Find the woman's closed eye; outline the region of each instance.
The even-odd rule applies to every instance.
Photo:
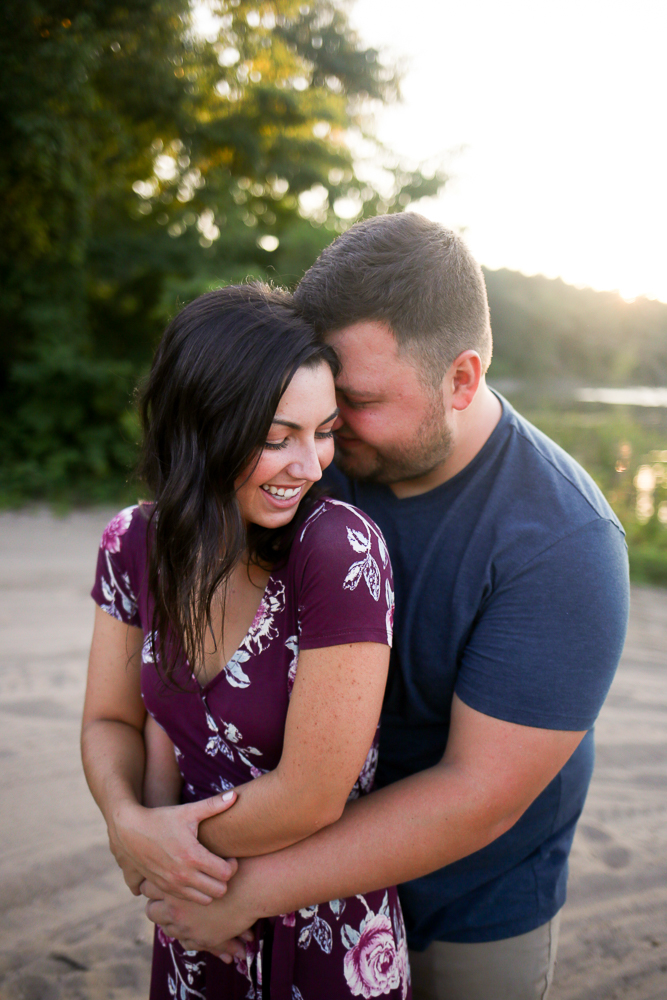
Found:
[[[271,442],[267,441],[265,444],[265,448],[271,450],[278,450],[287,447],[291,438],[289,435],[280,441],[276,442]],[[314,436],[316,440],[322,440],[331,439],[333,436],[333,430],[326,431],[317,431]]]

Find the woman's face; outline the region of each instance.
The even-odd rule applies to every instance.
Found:
[[[237,496],[245,521],[269,528],[277,528],[289,522],[294,515],[299,503],[312,484],[320,479],[323,471],[333,459],[334,447],[332,427],[338,413],[336,405],[333,375],[328,365],[323,362],[315,367],[303,367],[298,369],[280,400],[267,440],[256,467],[247,480],[245,472],[237,481]]]

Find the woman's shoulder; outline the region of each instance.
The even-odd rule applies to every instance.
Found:
[[[388,550],[380,529],[364,512],[347,503],[329,498],[324,498],[318,502],[300,527],[293,545],[290,560],[299,612],[300,644],[302,648],[313,648],[345,642],[373,641],[390,644],[393,615],[393,582]]]
[[[114,515],[103,530],[100,545],[100,549],[113,555],[120,555],[126,556],[136,553],[137,549],[145,548],[146,537],[152,504],[139,503],[125,508]]]
[[[373,572],[374,568],[391,573],[389,556],[385,540],[380,529],[366,513],[351,504],[325,496],[317,504],[298,531],[294,545],[298,554],[302,559],[311,554],[318,556],[326,555],[329,565],[349,564],[349,572],[345,575],[347,584],[361,574]]]
[[[98,605],[110,615],[128,625],[142,627],[138,598],[145,577],[146,559],[146,540],[150,519],[151,505],[139,504],[120,510],[107,524],[102,534],[99,550],[95,580],[91,595]]]
[[[319,500],[302,525],[297,535],[297,540],[302,543],[309,536],[311,540],[337,539],[341,534],[349,539],[351,535],[356,539],[358,533],[362,533],[364,537],[378,540],[379,546],[387,548],[380,529],[366,513],[351,504],[325,495]]]

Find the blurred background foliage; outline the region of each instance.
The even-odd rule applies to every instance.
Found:
[[[351,30],[345,0],[222,0],[200,29],[187,0],[5,0],[0,15],[0,182],[2,186],[0,274],[0,505],[46,500],[57,505],[134,499],[136,488],[129,478],[138,438],[132,391],[145,371],[162,328],[180,305],[211,288],[255,276],[292,286],[330,240],[359,217],[399,210],[442,189],[447,179],[442,169],[409,169],[372,138],[373,109],[400,96],[397,69]],[[635,578],[667,583],[667,409],[591,406],[572,399],[576,385],[667,385],[667,305],[643,299],[627,304],[619,296],[504,270],[486,272],[496,345],[491,378],[525,414],[580,460],[600,484],[627,527]]]
[[[177,306],[214,286],[255,276],[295,282],[327,243],[354,217],[401,209],[415,197],[437,193],[445,175],[406,170],[366,135],[368,108],[397,97],[397,76],[351,30],[342,5],[320,0],[308,4],[231,1],[218,5],[220,16],[208,37],[194,31],[188,0],[76,0],[6,0],[0,16],[0,110],[3,139],[0,162],[2,244],[0,248],[0,319],[3,325],[0,460],[4,503],[35,497],[100,500],[121,490],[134,454],[133,384],[147,366],[158,335]],[[373,168],[360,169],[372,153]]]

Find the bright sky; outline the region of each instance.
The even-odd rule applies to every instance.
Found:
[[[391,148],[412,160],[431,160],[463,146],[464,150],[447,161],[452,179],[439,199],[420,203],[417,210],[452,227],[465,227],[465,238],[483,264],[560,277],[570,283],[620,291],[627,299],[642,294],[667,301],[667,54],[667,2],[661,0],[431,0],[357,0],[350,6],[351,18],[366,44],[380,47],[405,60],[404,104],[379,113],[376,132]]]

